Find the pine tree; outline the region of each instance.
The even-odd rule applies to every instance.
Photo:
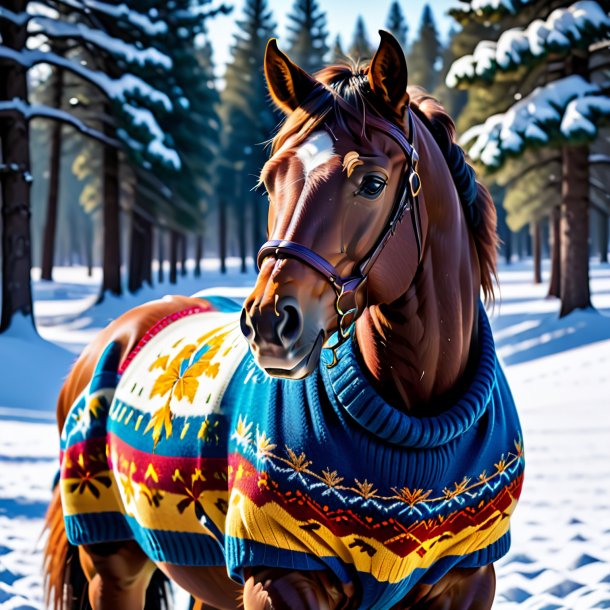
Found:
[[[444,48],[441,55],[442,61],[438,83],[433,92],[433,96],[439,100],[450,116],[456,120],[459,116],[464,108],[468,100],[468,92],[462,89],[449,88],[446,84],[445,80],[451,66],[455,60],[459,57],[457,48],[460,43],[458,37],[462,34],[451,27],[448,36],[448,43]],[[467,24],[464,29],[468,28]]]
[[[371,59],[373,54],[373,50],[368,37],[364,20],[362,16],[358,16],[353,37],[352,42],[348,51],[348,56],[356,62]]]
[[[223,161],[218,168],[219,181],[218,186],[219,196],[226,205],[231,205],[237,225],[239,252],[242,262],[242,271],[246,270],[247,245],[249,241],[254,258],[263,240],[263,216],[262,211],[263,199],[260,193],[253,190],[257,183],[257,177],[266,159],[266,154],[263,143],[269,139],[277,120],[268,98],[263,71],[264,54],[268,39],[273,36],[275,25],[267,0],[246,0],[243,18],[238,21],[239,31],[236,35],[232,51],[232,57],[225,74],[225,88],[221,95],[220,113],[223,125],[221,157]],[[250,241],[246,231],[248,220],[251,227]]]
[[[391,4],[386,23],[386,29],[393,34],[400,44],[404,52],[406,53],[407,47],[407,42],[408,26],[404,15],[398,1],[394,0]]]
[[[346,58],[346,55],[343,49],[342,41],[340,35],[337,35],[334,42],[330,55],[330,63],[333,64],[344,62]]]
[[[291,12],[288,16],[289,21],[287,27],[289,34],[289,52],[292,59],[305,70],[311,74],[323,67],[325,57],[329,50],[326,41],[328,34],[326,27],[326,14],[320,9],[317,0],[295,0]]]
[[[427,3],[423,10],[419,29],[416,38],[413,42],[407,58],[410,85],[419,85],[431,93],[438,83],[439,63],[442,49],[432,10]]]
[[[502,10],[489,3],[476,12],[468,8],[453,13],[461,19],[478,18],[494,21],[510,31],[502,35],[498,42],[482,41],[472,53],[456,61],[447,78],[449,84],[468,83],[478,80],[500,82],[506,76],[517,75],[524,84],[516,97],[517,101],[503,113],[495,114],[465,134],[463,140],[469,147],[471,156],[492,170],[500,168],[509,157],[521,157],[530,149],[553,149],[561,151],[561,256],[560,265],[561,317],[576,309],[590,307],[588,234],[589,224],[589,143],[596,138],[601,120],[610,118],[610,103],[604,89],[591,79],[590,62],[596,43],[605,40],[610,32],[610,19],[599,3],[554,4],[555,9],[550,15],[548,3],[540,1],[517,7],[516,14],[526,22],[522,28],[514,29],[514,17],[507,17]]]

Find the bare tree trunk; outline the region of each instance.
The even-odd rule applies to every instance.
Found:
[[[201,277],[201,260],[203,256],[203,235],[197,235],[195,245],[195,266],[194,273],[195,277]]]
[[[142,274],[142,281],[145,282],[152,287],[153,283],[152,277],[153,277],[152,265],[153,261],[153,250],[154,234],[152,222],[146,218],[144,221],[144,252]]]
[[[607,263],[608,261],[609,233],[609,215],[602,212],[599,213],[598,228],[599,249],[600,257],[600,262]]]
[[[180,236],[180,266],[181,276],[186,276],[187,272],[187,268],[186,264],[187,258],[187,235],[183,233]]]
[[[566,316],[576,309],[591,307],[589,283],[589,247],[588,243],[589,229],[589,167],[587,146],[564,146],[562,150],[563,173],[562,192],[561,249],[561,304],[560,317]]]
[[[239,251],[241,262],[241,272],[244,273],[246,272],[246,259],[247,253],[246,244],[246,220],[243,210],[241,214],[236,214],[236,217],[238,225],[238,241]]]
[[[165,244],[165,234],[160,227],[157,231],[158,258],[158,282],[161,283],[164,281],[164,272],[165,250],[164,246]]]
[[[532,241],[533,264],[534,270],[534,284],[540,284],[542,280],[541,263],[541,232],[540,221],[533,221],[530,226]]]
[[[548,294],[548,297],[553,297],[560,298],[561,274],[561,207],[555,206],[552,211],[550,222],[550,234],[551,242],[550,246],[551,254],[551,270]]]
[[[119,159],[118,150],[111,146],[103,146],[103,222],[104,226],[103,239],[103,266],[102,297],[106,291],[119,296],[122,292],[121,285],[120,211],[119,198]],[[104,132],[113,136],[111,128],[104,124]],[[106,107],[106,113],[111,115],[111,109]]]
[[[171,284],[177,284],[177,270],[178,248],[178,244],[179,236],[177,232],[173,228],[170,232],[170,261],[169,280]]]
[[[49,175],[49,185],[46,220],[44,230],[41,269],[41,279],[52,280],[52,274],[54,263],[54,255],[57,223],[59,192],[59,185],[61,169],[61,150],[62,124],[56,121],[51,125],[51,135]],[[58,68],[57,81],[54,93],[54,107],[59,108],[63,97],[63,78],[62,71]]]
[[[219,247],[220,269],[221,273],[226,273],[227,238],[227,218],[226,201],[223,196],[219,201]]]
[[[252,193],[252,245],[251,243],[254,268],[254,271],[257,271],[256,263],[258,251],[263,243],[264,241],[261,229],[260,197]]]
[[[128,288],[129,292],[134,293],[138,291],[142,286],[142,274],[144,251],[144,244],[142,220],[143,220],[137,211],[133,210],[131,217],[130,244],[128,278]]]
[[[513,251],[514,233],[509,230],[506,235],[505,246],[505,260],[506,264],[511,264]]]
[[[2,309],[0,319],[0,333],[8,328],[14,315],[18,312],[30,318],[34,325],[30,276],[31,268],[30,211],[30,188],[31,184],[29,142],[29,126],[26,119],[19,112],[0,120],[0,132],[2,156],[0,167],[2,218]],[[27,77],[26,69],[22,65],[4,60],[0,68],[0,100],[28,100]],[[14,24],[9,19],[0,19],[0,36],[4,46],[18,51],[25,48],[27,37],[27,24]],[[18,14],[26,10],[28,0],[4,0],[3,7]]]

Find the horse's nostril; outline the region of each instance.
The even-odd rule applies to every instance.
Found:
[[[240,325],[242,333],[247,340],[253,332],[252,326],[245,308],[243,308],[241,313],[240,320]]]
[[[278,337],[283,345],[287,349],[293,346],[301,336],[303,325],[302,315],[298,307],[290,303],[280,303],[278,305],[278,312],[281,317],[277,327],[277,331]]]

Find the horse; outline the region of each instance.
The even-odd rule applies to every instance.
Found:
[[[507,553],[510,543],[510,519],[519,498],[524,472],[523,441],[514,402],[498,360],[482,298],[493,299],[497,243],[494,204],[455,142],[453,123],[437,101],[420,89],[409,87],[404,51],[391,35],[381,30],[379,46],[369,64],[328,66],[311,77],[269,40],[263,65],[271,99],[285,115],[259,179],[269,198],[268,240],[259,251],[257,283],[243,304],[217,295],[168,297],[134,308],[111,323],[78,358],[58,396],[58,422],[61,433],[61,471],[47,516],[49,534],[45,554],[47,597],[57,610],[90,605],[94,610],[158,608],[149,588],[160,572],[190,593],[200,608],[291,609],[490,609],[495,593],[494,562]]]

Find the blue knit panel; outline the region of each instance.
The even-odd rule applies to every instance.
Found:
[[[86,544],[92,544],[125,540],[129,540],[134,538],[133,534],[124,516],[118,512],[101,512],[99,513],[87,513],[71,516],[65,516],[64,519],[68,541],[75,546]]]
[[[434,417],[414,417],[402,412],[387,404],[371,386],[356,360],[352,340],[348,341],[338,349],[339,362],[334,368],[323,371],[324,382],[329,394],[334,394],[352,418],[371,433],[390,443],[411,448],[432,448],[450,442],[471,428],[486,410],[496,383],[496,360],[494,344],[490,326],[483,305],[479,305],[479,334],[481,353],[477,371],[468,391],[458,400],[454,406]]]

